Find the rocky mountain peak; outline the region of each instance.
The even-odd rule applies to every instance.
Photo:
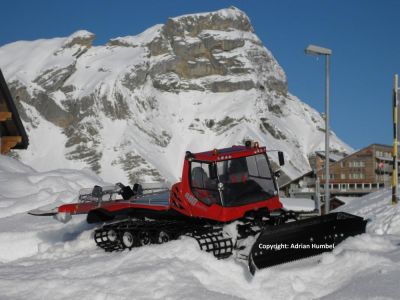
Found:
[[[262,44],[261,40],[255,34],[249,19],[245,13],[234,7],[213,12],[187,15],[169,19],[159,32],[148,45],[151,56],[164,56],[151,65],[149,70],[154,86],[159,89],[168,91],[189,90],[220,92],[231,92],[237,90],[248,90],[254,88],[273,90],[285,94],[287,90],[287,84],[285,74],[272,55]]]
[[[75,32],[66,39],[63,46],[66,48],[68,47],[72,47],[76,45],[83,46],[89,48],[91,47],[96,35],[86,30],[80,30]]]
[[[191,14],[169,19],[166,24],[164,29],[166,34],[170,36],[184,36],[182,35],[196,36],[203,30],[216,30],[229,31],[233,29],[250,32],[254,32],[253,28],[247,15],[242,11],[237,8],[232,6],[231,8],[223,9],[214,12],[195,14]]]
[[[17,42],[0,47],[0,66],[8,82],[31,141],[29,150],[21,153],[21,160],[40,170],[89,167],[111,182],[159,181],[165,179],[176,181],[180,177],[182,160],[186,150],[197,152],[241,143],[246,139],[254,139],[271,149],[284,150],[288,161],[284,170],[292,178],[310,169],[307,157],[310,152],[320,148],[324,140],[324,122],[320,114],[288,92],[286,75],[272,54],[256,35],[246,14],[238,9],[232,7],[214,12],[187,15],[168,19],[165,24],[156,25],[135,36],[118,37],[109,41],[106,45],[93,47],[94,34],[84,30],[76,32],[69,37],[27,42]],[[332,134],[332,144],[335,149],[346,150],[350,148]]]

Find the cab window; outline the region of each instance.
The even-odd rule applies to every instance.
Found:
[[[210,178],[210,170],[211,166],[210,163],[200,162],[191,162],[191,173],[190,179],[192,191],[196,198],[202,202],[208,205],[219,202],[219,197],[217,187],[217,180]]]

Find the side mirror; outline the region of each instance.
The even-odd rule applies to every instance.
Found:
[[[281,151],[278,151],[278,153],[279,165],[282,166],[285,164],[284,155],[285,154]]]

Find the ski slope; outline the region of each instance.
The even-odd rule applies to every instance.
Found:
[[[185,238],[162,245],[153,245],[119,253],[106,253],[96,247],[92,237],[93,226],[86,224],[84,217],[74,217],[69,224],[62,224],[49,217],[34,217],[26,214],[27,210],[54,206],[76,200],[78,189],[96,184],[105,184],[97,175],[87,170],[57,170],[46,172],[39,172],[11,158],[0,156],[0,299],[208,299],[398,299],[400,292],[399,280],[400,276],[400,207],[390,205],[390,191],[377,192],[353,202],[340,209],[361,215],[371,220],[367,227],[367,233],[347,240],[335,248],[333,252],[257,272],[254,278],[250,276],[245,266],[234,259],[217,260],[210,254],[200,251],[195,240]]]

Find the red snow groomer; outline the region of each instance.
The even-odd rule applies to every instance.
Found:
[[[182,175],[182,181],[174,184],[170,190],[146,193],[138,183],[132,188],[119,183],[110,188],[96,186],[88,192],[80,194],[79,203],[65,204],[49,212],[37,211],[28,212],[33,215],[52,215],[60,221],[68,221],[74,214],[87,214],[87,223],[100,223],[101,227],[95,230],[94,238],[97,245],[107,251],[118,251],[146,245],[164,243],[186,235],[196,239],[201,249],[212,253],[218,258],[226,258],[235,253],[237,258],[248,260],[250,271],[302,258],[332,250],[336,245],[348,237],[365,232],[366,221],[360,217],[341,212],[298,220],[299,214],[285,209],[279,199],[276,178],[279,172],[273,172],[265,147],[259,147],[258,143],[246,142],[246,146],[236,146],[199,153],[186,152]],[[283,152],[278,152],[279,164],[284,165]],[[232,234],[232,227],[237,231]],[[231,226],[225,226],[236,222]]]

